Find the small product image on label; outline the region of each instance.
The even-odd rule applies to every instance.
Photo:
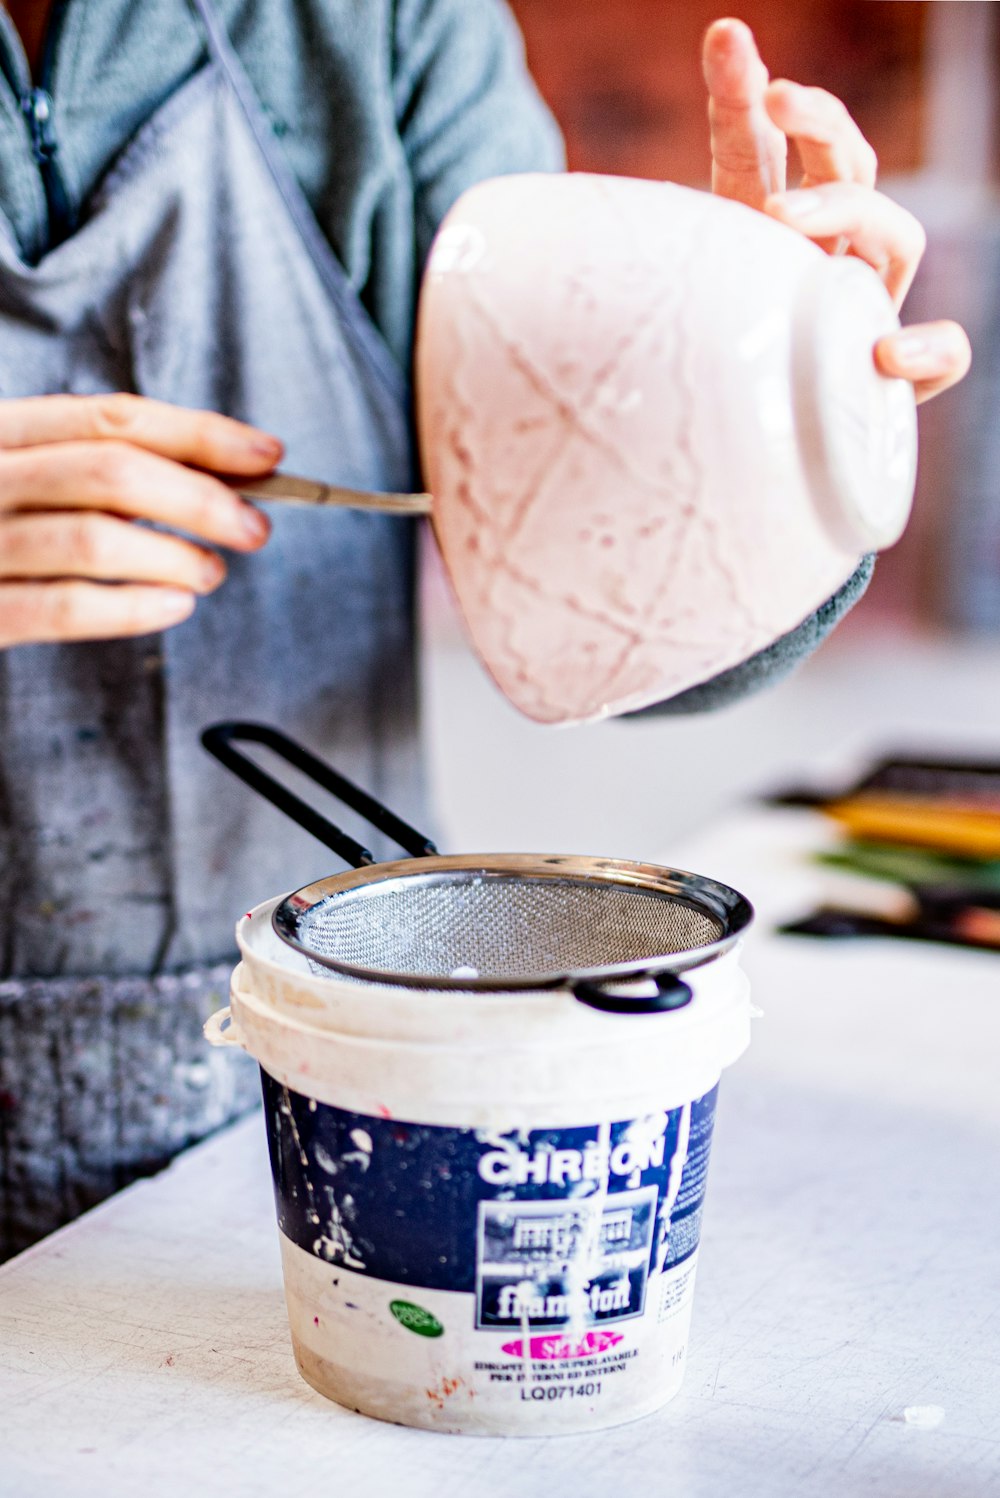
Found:
[[[389,1305],[390,1312],[403,1327],[423,1337],[436,1338],[444,1334],[444,1326],[432,1313],[417,1304],[403,1300],[392,1300]]]
[[[480,1201],[477,1264],[477,1328],[506,1329],[527,1325],[533,1330],[553,1330],[567,1326],[572,1319],[585,1328],[637,1316],[643,1313],[657,1205],[657,1190],[653,1187],[618,1193],[597,1203],[583,1200]],[[588,1266],[581,1318],[580,1295],[574,1293],[581,1263]]]

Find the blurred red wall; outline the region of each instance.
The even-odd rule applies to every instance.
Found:
[[[511,0],[525,36],[531,69],[566,133],[571,165],[578,169],[646,176],[703,185],[710,171],[704,93],[699,61],[700,39],[708,23],[727,12],[705,0]],[[753,27],[770,73],[824,86],[844,99],[879,153],[883,172],[910,170],[920,165],[922,48],[927,5],[913,0],[820,0],[807,4],[790,0],[747,0],[736,13]]]

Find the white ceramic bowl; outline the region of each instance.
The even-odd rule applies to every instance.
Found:
[[[916,424],[912,389],[875,372],[872,350],[877,339],[900,324],[877,275],[855,259],[829,257],[799,235],[747,207],[671,184],[572,174],[497,178],[467,192],[447,216],[434,243],[420,303],[417,362],[418,423],[437,536],[476,649],[503,691],[529,717],[548,723],[588,721],[661,701],[745,659],[800,623],[847,579],[864,553],[894,543],[906,523],[915,482]]]

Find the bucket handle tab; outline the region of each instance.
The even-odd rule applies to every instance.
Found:
[[[227,1005],[212,1014],[204,1024],[203,1029],[204,1038],[212,1046],[217,1048],[230,1047],[246,1049],[242,1035],[232,1015],[231,1006]]]

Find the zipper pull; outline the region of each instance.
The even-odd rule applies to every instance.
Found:
[[[52,161],[57,151],[57,143],[54,137],[52,122],[53,101],[48,92],[40,88],[34,88],[22,97],[21,108],[26,119],[31,136],[33,151],[37,162],[41,167]]]
[[[69,236],[76,226],[76,213],[58,163],[58,145],[54,132],[52,96],[43,88],[33,88],[22,96],[20,106],[31,138],[32,150],[43,184],[48,214],[48,226],[47,249],[53,248]]]

